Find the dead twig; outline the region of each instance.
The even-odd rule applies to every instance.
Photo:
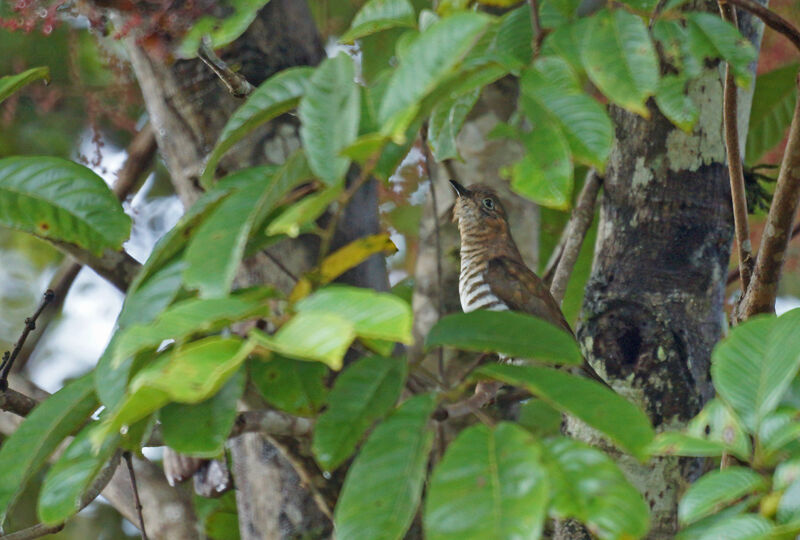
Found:
[[[123,452],[123,454],[128,470],[130,478],[132,490],[134,495],[135,509],[137,513],[139,521],[139,526],[142,540],[148,540],[142,510],[143,508],[140,501],[132,459],[130,451]]]
[[[593,221],[596,201],[602,181],[597,173],[592,169],[588,174],[566,229],[565,238],[553,275],[550,291],[556,301],[560,304],[563,300],[569,279],[572,273],[586,235]]]
[[[47,305],[53,300],[55,295],[53,291],[48,289],[44,294],[39,306],[32,316],[25,319],[23,331],[11,352],[6,351],[3,356],[2,363],[0,366],[0,392],[5,392],[8,388],[8,375],[28,336],[36,327],[36,322],[38,318]]]
[[[539,9],[538,0],[527,0],[530,10],[531,24],[533,33],[532,38],[532,42],[531,44],[534,58],[536,57],[541,49],[543,41],[547,34],[542,27],[539,14]]]
[[[768,8],[752,0],[722,0],[725,2],[736,6],[751,13],[759,18],[768,26],[777,32],[782,34],[794,44],[796,48],[800,51],[800,31],[787,20]]]

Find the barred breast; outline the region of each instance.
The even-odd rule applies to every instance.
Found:
[[[473,253],[468,250],[461,250],[461,268],[459,280],[459,295],[463,312],[469,312],[479,309],[498,311],[508,310],[506,304],[493,294],[486,279],[486,262],[481,260],[477,253]]]

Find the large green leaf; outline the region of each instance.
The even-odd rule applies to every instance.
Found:
[[[325,377],[328,371],[325,365],[315,362],[306,362],[273,355],[268,361],[253,359],[249,364],[250,380],[267,402],[276,407],[289,413],[304,416],[311,416],[320,410],[326,398],[327,392],[324,382]]]
[[[349,457],[364,434],[374,421],[381,418],[392,408],[399,397],[405,381],[406,373],[406,362],[401,359],[377,357],[366,357],[349,366],[337,379],[328,399],[328,408],[319,418],[315,426],[312,447],[317,462],[326,470],[333,470]]]
[[[248,28],[256,17],[260,9],[270,1],[268,0],[227,0],[220,3],[224,6],[225,17],[220,19],[213,16],[207,15],[196,21],[186,34],[178,48],[178,55],[183,58],[191,58],[197,55],[198,49],[203,38],[207,38],[210,43],[210,47],[214,49],[220,48],[230,44],[243,34]]]
[[[678,518],[682,524],[690,524],[727,506],[747,494],[764,490],[766,486],[766,482],[758,472],[744,467],[730,467],[726,469],[708,473],[691,485],[679,503]]]
[[[339,40],[345,43],[351,43],[355,40],[389,28],[400,27],[415,27],[415,11],[409,0],[369,0],[355,16],[349,29]]]
[[[228,380],[215,395],[206,400],[196,404],[170,403],[158,412],[165,444],[175,450],[184,454],[205,457],[214,457],[221,454],[234,423],[237,411],[237,401],[242,395],[246,381],[246,372],[242,368]]]
[[[745,461],[749,460],[752,449],[750,441],[751,437],[745,430],[739,418],[717,397],[708,402],[700,412],[687,425],[685,431],[687,435],[723,444],[728,452]]]
[[[610,100],[631,111],[646,117],[650,114],[645,105],[646,100],[656,92],[659,78],[659,70],[658,59],[645,23],[640,17],[621,9],[610,11],[603,11],[593,16],[588,30],[588,34],[582,44],[581,53],[582,61],[591,80]]]
[[[224,298],[208,299],[188,299],[173,305],[158,315],[152,323],[130,325],[118,333],[113,352],[113,356],[115,365],[145,349],[156,348],[165,340],[171,339],[179,342],[194,334],[215,332],[238,320],[265,315],[270,311],[264,300],[272,293],[271,289],[249,290],[244,293]]]
[[[613,130],[611,122],[603,107],[584,92],[577,78],[566,61],[558,57],[545,57],[537,60],[531,68],[523,72],[521,84],[522,98],[522,106],[534,127],[535,132],[543,123],[552,122],[564,134],[574,157],[578,162],[603,170],[613,142]],[[543,148],[538,152],[545,154],[547,150]]]
[[[477,101],[481,91],[477,89],[468,93],[443,100],[434,107],[431,114],[428,127],[428,139],[431,151],[437,161],[459,157],[456,145],[456,138],[467,116]]]
[[[796,80],[799,68],[798,64],[791,64],[763,74],[756,78],[747,137],[746,150],[746,162],[751,165],[757,163],[764,153],[772,148],[781,141],[790,123],[797,98],[797,91]]]
[[[334,531],[337,538],[352,540],[401,540],[412,521],[419,502],[424,480],[428,456],[433,440],[433,433],[427,425],[429,417],[435,406],[435,397],[429,394],[415,397],[408,400],[374,430],[348,471],[334,514]]]
[[[655,455],[699,456],[706,457],[720,457],[726,450],[726,446],[721,442],[693,436],[678,432],[664,432],[657,435],[651,444],[649,451]]]
[[[94,392],[92,375],[88,374],[69,383],[35,408],[11,436],[4,440],[0,450],[0,523],[3,522],[10,506],[20,494],[31,477],[42,467],[49,456],[65,438],[80,427],[86,419],[99,406]]]
[[[574,339],[571,335],[541,319],[516,312],[496,312],[479,310],[469,313],[462,313],[445,316],[433,327],[426,338],[425,344],[426,348],[445,345],[478,352],[496,352],[519,358],[526,358],[561,364],[582,364],[582,356]]]
[[[511,167],[511,187],[517,193],[545,207],[566,210],[570,206],[573,187],[573,168],[569,146],[566,138],[559,128],[546,119],[536,124],[530,133],[519,134],[526,152],[523,158]]]
[[[119,249],[130,233],[131,219],[126,215],[117,199],[102,179],[88,168],[64,159],[44,156],[22,157],[0,158],[0,225],[17,229],[45,238],[76,244],[99,255],[106,249]]]
[[[645,459],[648,455],[648,447],[655,435],[647,417],[639,408],[608,388],[590,379],[578,377],[548,368],[533,366],[495,365],[484,366],[478,373],[516,386],[521,386],[561,411],[574,416],[607,436],[624,449],[640,459]]]
[[[761,458],[766,462],[776,453],[782,450],[787,444],[800,441],[800,422],[797,421],[798,414],[796,409],[787,409],[778,410],[765,416],[759,427],[758,438],[763,453]]]
[[[335,57],[327,59],[320,64],[312,75],[306,92],[299,105],[298,114],[302,123],[300,132],[311,169],[320,180],[329,185],[336,185],[341,183],[350,164],[350,159],[339,153],[357,138],[358,132],[360,109],[360,93],[355,81],[355,67],[352,59],[343,52]]]
[[[296,359],[322,362],[335,370],[341,369],[344,355],[355,337],[355,332],[352,322],[333,313],[310,311],[312,312],[299,313],[281,327],[275,335],[271,336],[257,330],[251,330],[250,337],[258,347]]]
[[[746,514],[729,516],[724,519],[718,520],[706,527],[693,527],[683,530],[676,538],[680,540],[764,540],[774,538],[783,538],[784,536],[773,537],[770,533],[774,527],[769,520],[759,515]]]
[[[115,360],[114,353],[121,331],[134,324],[146,324],[150,322],[173,301],[179,291],[182,279],[183,262],[179,259],[174,259],[171,263],[167,264],[156,271],[145,281],[137,286],[136,290],[127,295],[117,322],[117,331],[98,361],[94,377],[97,394],[104,406],[112,408],[122,400],[133,361],[131,356]]]
[[[382,101],[379,113],[379,119],[383,127],[382,131],[394,138],[402,137],[419,107],[421,100],[436,88],[443,80],[449,76],[485,29],[490,19],[486,16],[476,13],[461,12],[442,19],[434,23],[415,39],[401,58],[399,67],[392,75]]]
[[[449,446],[442,460],[434,470],[425,505],[424,523],[426,538],[432,540],[535,539],[540,537],[549,500],[549,481],[547,472],[541,461],[541,449],[532,435],[517,425],[504,422],[493,428],[480,424],[463,430]]]
[[[703,58],[722,58],[730,64],[735,76],[736,83],[741,86],[748,86],[752,77],[749,65],[756,59],[756,52],[750,43],[739,32],[735,27],[718,16],[710,13],[696,12],[688,12],[686,16],[689,48],[698,60],[702,61]]]
[[[313,69],[308,66],[290,68],[280,72],[263,82],[248,98],[246,102],[233,113],[223,129],[214,148],[207,161],[201,179],[201,184],[208,187],[212,183],[217,165],[224,154],[236,143],[259,126],[283,113],[296,107],[301,97],[305,94]]]
[[[291,205],[279,215],[271,220],[266,230],[266,235],[277,235],[284,234],[292,238],[296,237],[323,214],[330,204],[337,200],[343,191],[343,185],[337,185],[309,195]]]
[[[40,492],[37,511],[39,518],[43,523],[51,525],[61,523],[76,513],[81,508],[83,495],[117,448],[119,441],[119,436],[108,437],[97,451],[92,448],[91,433],[100,427],[96,422],[84,427],[72,441],[46,475]]]
[[[591,532],[602,539],[642,538],[647,531],[649,518],[648,507],[636,488],[629,483],[616,464],[604,453],[581,442],[561,437],[543,441],[544,456],[552,486],[551,515],[559,519],[574,518],[584,523]]]
[[[229,292],[249,237],[259,226],[281,198],[293,187],[311,176],[303,151],[296,151],[274,175],[271,168],[257,167],[239,171],[230,176],[242,182],[240,189],[227,197],[198,228],[188,245],[184,257],[186,265],[184,272],[184,282],[187,287],[199,289],[200,296],[209,298],[226,296]]]
[[[794,309],[778,318],[766,316],[751,319],[732,329],[729,336],[718,344],[713,351],[711,372],[718,394],[734,409],[750,432],[756,432],[762,419],[776,408],[789,385],[800,368],[800,332],[796,331],[800,323],[800,309]]]
[[[295,307],[300,313],[309,312],[332,313],[351,322],[357,335],[362,337],[395,341],[410,344],[412,340],[411,332],[412,326],[412,313],[409,304],[395,295],[388,293],[381,293],[368,289],[339,285],[333,285],[321,289],[297,303]]]
[[[0,103],[20,89],[28,84],[37,80],[44,79],[49,80],[49,67],[37,67],[12,75],[0,77]]]
[[[227,338],[213,336],[162,353],[154,362],[140,370],[131,380],[128,391],[121,402],[103,422],[103,428],[92,435],[93,444],[99,445],[104,439],[124,426],[128,426],[154,412],[170,402],[189,403],[199,403],[214,395],[237,370],[252,349],[252,345],[237,338]]]

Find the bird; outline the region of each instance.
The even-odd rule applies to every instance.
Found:
[[[466,313],[480,309],[494,311],[514,311],[536,316],[575,336],[562,311],[544,283],[524,262],[510,231],[507,213],[497,194],[491,187],[481,184],[474,184],[466,188],[454,180],[449,181],[457,195],[453,211],[453,220],[457,222],[461,240],[460,257],[459,293],[462,310]],[[608,387],[608,385],[584,359],[583,364],[575,371]]]

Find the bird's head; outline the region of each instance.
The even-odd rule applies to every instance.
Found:
[[[508,230],[507,214],[495,191],[486,185],[474,184],[467,188],[453,180],[449,180],[457,195],[453,212],[453,220],[458,223],[462,237],[476,233],[506,235]]]

